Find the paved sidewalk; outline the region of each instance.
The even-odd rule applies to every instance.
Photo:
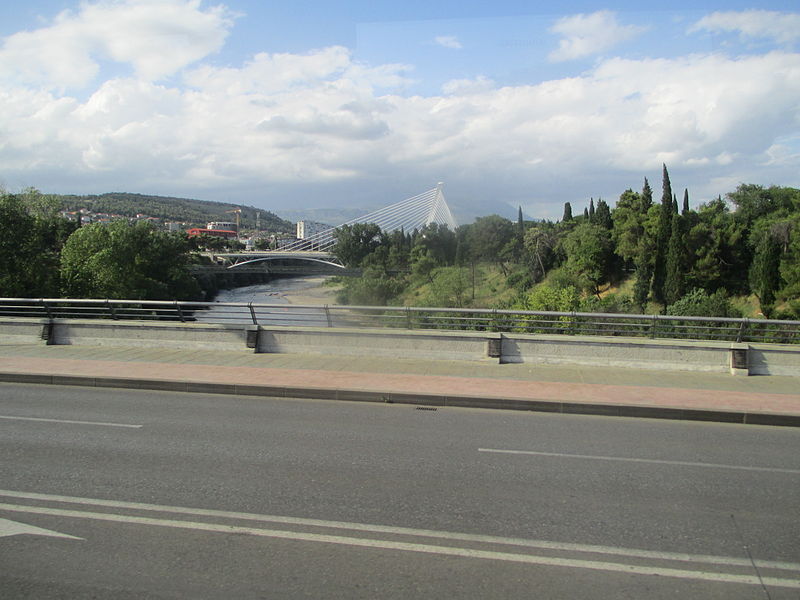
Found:
[[[494,362],[442,361],[356,357],[132,348],[0,344],[0,381],[81,385],[304,398],[545,411],[552,412],[701,420],[759,424],[800,426],[800,377],[735,377],[725,374],[553,365],[498,364]]]

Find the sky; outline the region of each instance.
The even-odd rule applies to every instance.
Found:
[[[91,194],[119,191],[241,203],[277,212],[319,208],[380,208],[431,189],[440,181],[456,219],[463,223],[485,214],[515,215],[519,205],[530,219],[559,219],[566,201],[577,211],[603,197],[612,207],[624,189],[640,190],[645,176],[659,195],[663,163],[668,167],[674,191],[688,190],[693,207],[734,190],[741,183],[800,187],[800,13],[795,2],[674,1],[668,9],[642,9],[643,2],[420,1],[302,0],[281,3],[258,0],[30,0],[0,4],[0,186],[12,192],[31,186],[48,193]]]

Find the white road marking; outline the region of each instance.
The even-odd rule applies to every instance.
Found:
[[[593,455],[587,455],[519,450],[498,449],[478,448],[479,452],[489,453],[506,454],[526,455],[593,460],[661,464],[676,466],[684,466],[725,469],[793,474],[800,474],[800,470],[780,468],[733,465],[710,463],[665,460]]]
[[[703,571],[697,571],[660,567],[532,555],[393,541],[255,528],[188,521],[181,521],[92,512],[6,504],[0,504],[0,509],[19,512],[124,523],[223,533],[245,534],[263,537],[391,550],[416,552],[470,558],[615,572],[640,575],[653,575],[695,580],[753,585],[766,585],[800,590],[800,580]]]
[[[365,532],[418,537],[425,537],[447,540],[515,546],[557,551],[620,556],[693,563],[702,563],[723,566],[753,566],[749,558],[655,551],[631,548],[558,542],[431,530],[380,525],[236,512],[98,499],[5,490],[0,490],[0,497],[4,497],[102,507],[169,513],[184,515],[232,519],[331,529],[341,529],[353,532]],[[755,559],[756,566],[770,569],[800,572],[800,563],[761,560]],[[0,504],[0,508],[7,505]]]
[[[0,537],[26,534],[70,539],[79,540],[84,539],[73,536],[13,521],[6,519],[0,518]]]
[[[0,415],[0,419],[7,420],[15,420],[43,422],[85,425],[89,425],[110,427],[131,428],[142,428],[142,425],[127,424],[104,422],[85,421],[73,420],[59,419],[11,416],[6,416]]]

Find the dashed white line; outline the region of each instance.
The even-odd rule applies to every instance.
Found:
[[[590,460],[611,461],[658,464],[722,469],[743,470],[748,471],[781,473],[790,474],[800,474],[800,470],[780,468],[735,465],[682,461],[609,456],[572,454],[521,450],[479,448],[478,451],[486,453],[507,454],[526,455]]]
[[[74,420],[45,418],[14,416],[6,416],[0,415],[0,419],[7,420],[14,420],[40,422],[44,422],[66,424],[86,425],[125,428],[134,428],[136,429],[144,427],[141,425],[104,422]]]

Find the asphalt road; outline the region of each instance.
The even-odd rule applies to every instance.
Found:
[[[378,405],[26,385],[0,384],[0,597],[7,598],[306,598],[506,597],[511,598],[800,598],[800,429],[443,408],[425,411],[406,405]]]

